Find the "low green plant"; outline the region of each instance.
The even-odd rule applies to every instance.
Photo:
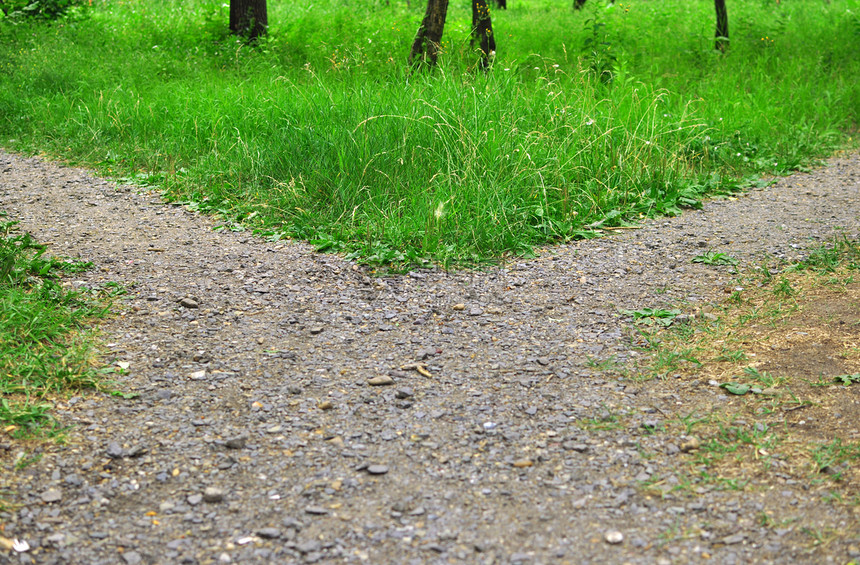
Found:
[[[834,377],[834,381],[839,383],[845,386],[849,386],[856,383],[860,383],[860,373],[853,374],[845,374]]]
[[[831,273],[844,264],[849,270],[860,270],[860,242],[843,235],[835,240],[830,244],[822,246],[813,250],[806,259],[791,266],[788,270],[793,271],[810,270],[816,272]]]
[[[671,325],[676,317],[682,313],[679,309],[665,309],[644,308],[636,310],[621,310],[620,312],[625,315],[632,316],[636,322],[646,325],[654,325],[666,327]]]
[[[700,263],[708,265],[737,265],[738,261],[737,259],[721,252],[709,251],[704,254],[698,255],[693,258],[691,262],[696,263]]]

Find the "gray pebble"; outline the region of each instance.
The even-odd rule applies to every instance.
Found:
[[[389,472],[389,467],[384,465],[369,465],[366,470],[369,474],[374,475],[380,475],[385,474]]]
[[[106,453],[109,457],[117,459],[123,457],[124,452],[122,448],[118,442],[112,440],[109,444],[106,450]]]
[[[46,503],[50,503],[59,502],[62,498],[62,493],[59,489],[51,488],[42,493],[41,496],[42,501]]]
[[[261,529],[257,531],[257,535],[262,538],[269,539],[275,539],[281,537],[281,532],[279,529],[272,527],[267,527]]]
[[[203,494],[202,498],[204,502],[210,503],[214,503],[221,502],[224,498],[224,492],[220,489],[216,487],[206,487]]]

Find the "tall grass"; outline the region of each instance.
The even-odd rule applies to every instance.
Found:
[[[421,6],[370,0],[272,3],[270,37],[252,48],[226,34],[227,12],[221,2],[132,1],[98,3],[86,13],[48,26],[0,21],[0,142],[20,150],[44,151],[163,188],[168,198],[223,215],[227,229],[253,228],[272,238],[295,237],[314,241],[320,248],[346,250],[365,261],[402,263],[479,261],[527,251],[533,246],[580,236],[642,216],[677,213],[682,206],[695,206],[703,195],[736,189],[754,175],[784,173],[804,166],[850,141],[860,106],[858,0],[731,3],[732,45],[728,56],[714,52],[712,2],[656,0],[610,6],[596,0],[582,13],[573,13],[569,2],[519,1],[493,16],[499,48],[493,67],[484,74],[469,46],[469,12],[464,2],[451,4],[441,66],[432,73],[411,73],[406,64],[409,44],[422,14]]]

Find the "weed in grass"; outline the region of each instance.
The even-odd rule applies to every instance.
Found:
[[[724,253],[713,251],[709,251],[704,254],[696,256],[690,261],[694,263],[700,263],[708,265],[738,265],[738,260]]]
[[[773,289],[773,293],[778,296],[788,297],[793,296],[796,292],[790,283],[785,277],[781,277],[779,281],[774,285]]]
[[[714,358],[715,361],[720,362],[728,362],[735,363],[747,360],[747,356],[745,351],[741,349],[732,350],[722,346],[721,353]]]
[[[850,239],[846,235],[834,241],[831,245],[826,245],[812,251],[806,260],[796,263],[787,270],[794,271],[811,270],[815,272],[831,273],[844,264],[850,270],[860,270],[860,242]]]
[[[811,452],[811,457],[814,464],[814,471],[817,473],[825,473],[833,480],[840,480],[844,471],[846,466],[850,466],[860,459],[860,443],[856,442],[851,443],[847,443],[837,438],[828,443],[819,445],[814,447]]]

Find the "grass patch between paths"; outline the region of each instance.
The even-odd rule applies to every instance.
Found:
[[[452,4],[438,70],[413,74],[406,65],[409,44],[424,12],[419,3],[327,0],[318,3],[280,2],[270,5],[270,36],[253,48],[226,34],[227,9],[222,1],[102,1],[53,23],[0,20],[0,143],[17,150],[48,153],[101,169],[103,173],[163,189],[166,198],[223,217],[222,229],[251,230],[270,238],[301,238],[372,264],[474,263],[530,252],[534,246],[590,235],[646,217],[697,206],[703,196],[735,191],[765,174],[781,174],[804,167],[849,142],[860,106],[857,0],[732,4],[732,48],[726,56],[713,51],[713,5],[705,0],[642,2],[614,6],[595,1],[577,13],[568,4],[541,0],[511,3],[509,10],[492,12],[499,50],[488,72],[477,71],[477,56],[469,49],[469,11]]]

